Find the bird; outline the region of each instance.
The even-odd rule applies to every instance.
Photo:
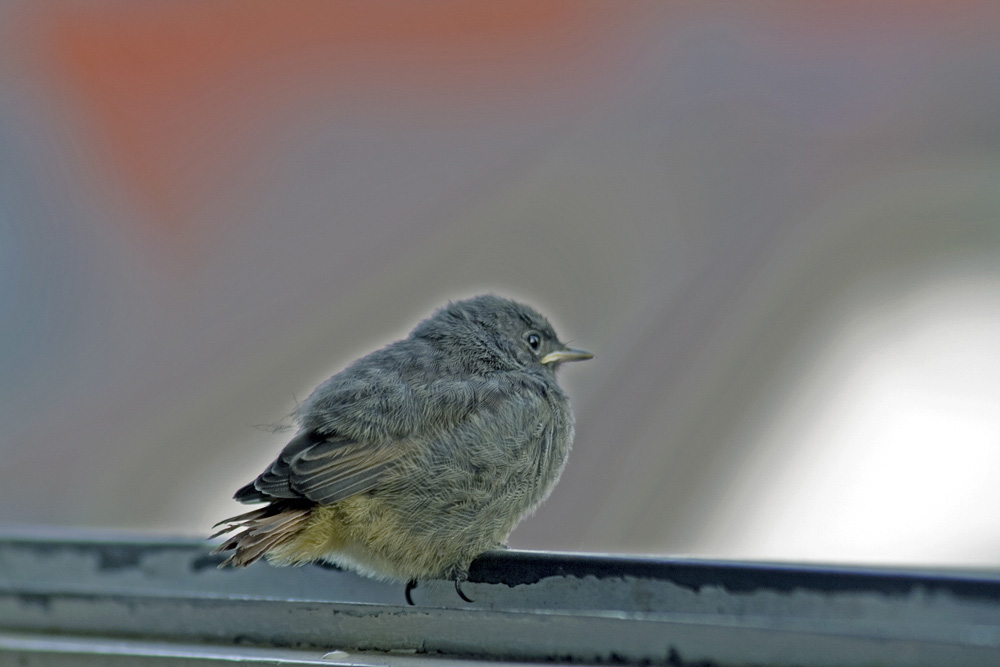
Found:
[[[268,467],[233,495],[241,504],[266,503],[261,507],[219,522],[213,538],[229,535],[212,553],[228,554],[220,566],[246,567],[264,557],[274,565],[299,565],[320,560],[374,579],[407,582],[406,599],[419,580],[452,579],[460,596],[472,560],[484,551],[503,547],[515,526],[544,502],[563,472],[574,435],[574,418],[567,395],[555,378],[562,363],[590,359],[595,355],[563,344],[546,318],[530,306],[497,295],[487,294],[448,303],[416,326],[407,336],[359,359],[318,386],[291,414],[299,429]]]

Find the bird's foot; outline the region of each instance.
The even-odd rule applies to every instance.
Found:
[[[454,577],[454,583],[456,592],[461,599],[468,603],[474,602],[473,600],[466,596],[461,587],[462,583],[468,581],[468,572],[459,572]]]
[[[475,602],[467,596],[462,589],[462,584],[468,581],[468,572],[459,572],[452,577],[456,593],[463,600],[468,603]],[[412,592],[418,585],[418,580],[414,579],[407,582],[404,590],[404,594],[407,604],[411,606],[415,606],[412,597]]]
[[[411,595],[412,590],[417,587],[418,581],[414,579],[407,582],[404,593],[407,603],[411,606],[415,606],[413,601]]]

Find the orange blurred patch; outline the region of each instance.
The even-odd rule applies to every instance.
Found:
[[[70,90],[114,158],[126,187],[155,220],[173,233],[183,232],[186,209],[223,181],[227,163],[237,161],[239,137],[252,128],[262,106],[273,107],[317,87],[340,94],[377,90],[408,104],[407,94],[419,91],[422,102],[453,89],[495,89],[513,84],[545,92],[544,82],[578,57],[589,45],[579,35],[597,33],[612,7],[569,0],[546,1],[524,0],[489,3],[441,0],[421,3],[351,2],[102,3],[34,4],[28,25],[42,34],[24,42],[40,44],[43,68]]]

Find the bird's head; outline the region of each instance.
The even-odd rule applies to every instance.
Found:
[[[464,367],[478,372],[515,369],[536,366],[553,372],[561,363],[593,358],[592,353],[567,347],[558,337],[547,319],[531,307],[509,299],[489,294],[450,303],[419,324],[410,335],[425,338],[447,353],[456,356]]]

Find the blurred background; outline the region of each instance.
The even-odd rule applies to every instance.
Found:
[[[812,561],[998,566],[1000,548],[1000,4],[987,1],[799,2],[608,2],[509,0],[502,2],[45,2],[10,0],[0,10],[0,525],[87,526],[205,536],[211,524],[240,510],[230,495],[269,463],[290,435],[271,430],[319,383],[349,361],[401,336],[446,300],[490,291],[525,300],[549,315],[563,338],[598,355],[561,372],[577,413],[577,439],[556,493],[511,536],[512,547]]]

